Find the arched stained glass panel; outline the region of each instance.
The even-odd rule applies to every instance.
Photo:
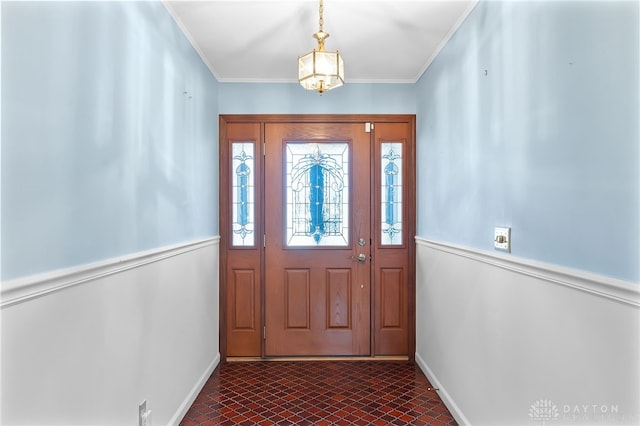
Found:
[[[286,149],[286,246],[348,246],[349,224],[349,144],[340,142],[311,143],[289,142]]]

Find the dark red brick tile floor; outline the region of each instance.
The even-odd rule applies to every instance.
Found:
[[[222,364],[214,371],[182,421],[181,426],[210,425],[363,425],[456,425],[455,421],[427,380],[416,364],[406,362],[372,361],[340,361],[266,362],[233,362]]]

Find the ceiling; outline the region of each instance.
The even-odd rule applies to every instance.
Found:
[[[318,44],[312,36],[319,28],[319,0],[202,0],[198,1],[176,0],[163,0],[164,4],[215,76],[221,82],[297,82],[297,57],[312,50]],[[390,0],[380,1],[350,0],[324,0],[324,30],[330,34],[325,44],[326,50],[339,50],[345,61],[345,82],[415,83],[446,42],[474,7],[478,0]]]

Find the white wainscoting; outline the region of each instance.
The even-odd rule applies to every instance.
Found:
[[[179,423],[211,373],[219,363],[219,237],[159,249],[71,269],[2,283],[0,320],[1,324],[1,424],[14,425],[54,424],[75,425],[101,424],[134,425],[138,423],[138,405],[145,399],[154,425]]]
[[[552,424],[638,424],[640,420],[640,284],[628,282],[502,255],[417,238],[416,305],[416,360],[460,424],[480,425],[520,425],[541,424],[542,419]],[[556,410],[551,410],[552,420],[534,410],[545,402]]]

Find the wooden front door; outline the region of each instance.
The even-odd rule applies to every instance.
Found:
[[[222,356],[346,356],[411,355],[414,350],[414,251],[413,236],[415,231],[414,123],[412,116],[392,116],[388,122],[380,118],[372,124],[365,124],[361,117],[337,116],[260,116],[247,122],[247,116],[223,116],[221,120],[221,204],[226,201],[229,208],[221,217],[221,234],[223,242],[221,277]]]
[[[371,204],[370,177],[370,139],[361,124],[343,124],[267,123],[265,130],[265,188],[266,260],[265,285],[266,355],[370,355],[370,208]]]

